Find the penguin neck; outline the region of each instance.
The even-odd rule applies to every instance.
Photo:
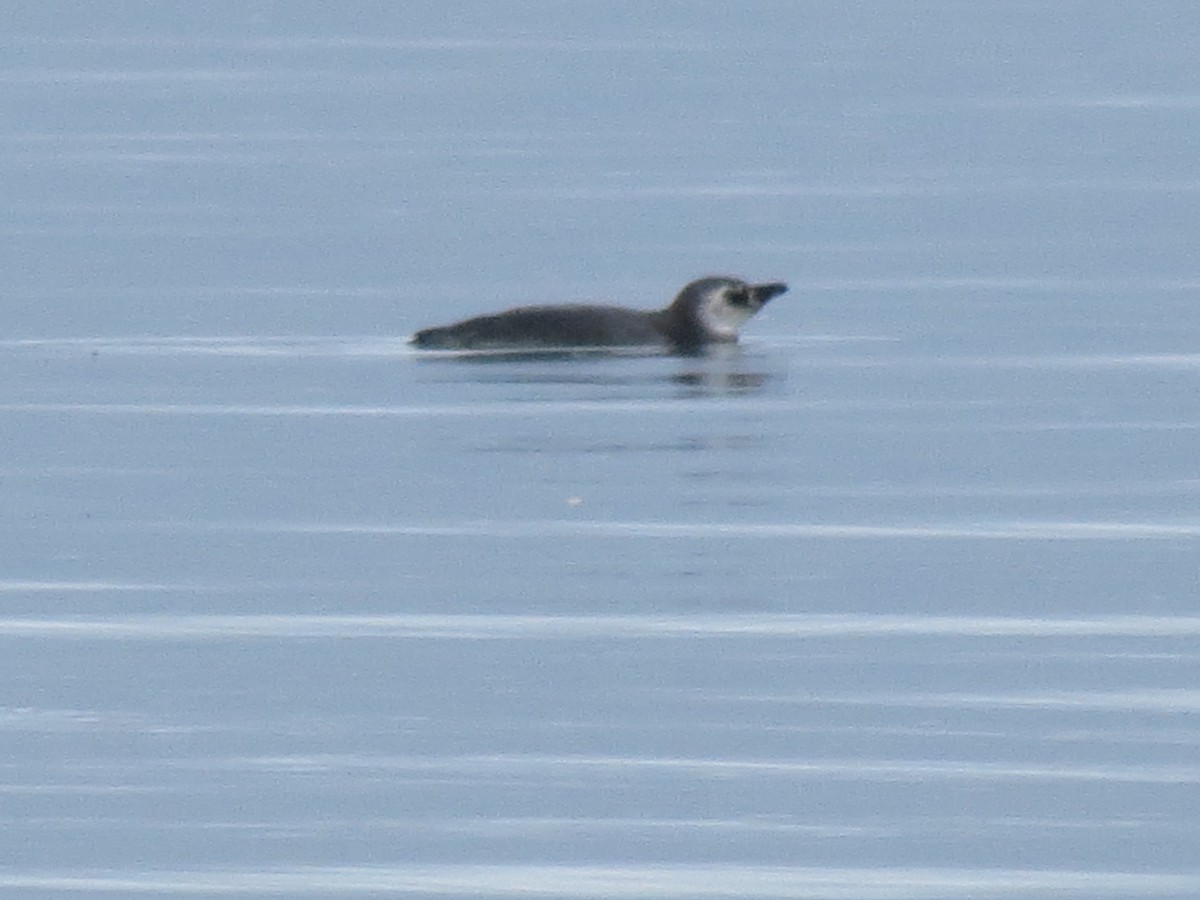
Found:
[[[702,345],[711,339],[691,309],[675,302],[666,308],[650,314],[655,327],[669,343],[679,348],[694,348]]]

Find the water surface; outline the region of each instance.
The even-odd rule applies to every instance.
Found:
[[[1185,3],[1064,12],[1062,4],[872,4],[839,10],[762,2],[748,16],[711,4],[493,7],[466,3],[361,9],[219,5],[206,15],[151,6],[18,10],[5,27],[0,165],[9,201],[0,219],[0,495],[0,886],[11,896],[450,896],[868,898],[1188,897],[1200,891],[1197,564],[1200,548],[1200,313],[1197,304],[1193,9]],[[662,305],[684,281],[713,270],[791,283],[734,348],[694,358],[635,353],[489,357],[415,353],[403,340],[415,328],[515,303],[571,299]]]

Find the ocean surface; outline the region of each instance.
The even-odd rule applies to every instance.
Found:
[[[0,895],[27,900],[145,897],[964,898],[1156,898],[1200,896],[1200,135],[1200,7],[1192,3],[703,3],[16,4],[0,27],[0,876]],[[746,327],[741,345],[690,358],[641,352],[489,356],[415,352],[404,340],[415,329],[519,303],[577,300],[660,307],[688,280],[715,271],[792,286]]]

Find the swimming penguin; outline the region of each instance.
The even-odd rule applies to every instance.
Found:
[[[642,311],[607,305],[561,305],[517,307],[500,313],[472,318],[446,326],[423,329],[411,337],[410,343],[422,349],[544,349],[568,347],[662,346],[677,350],[694,350],[706,344],[736,342],[739,327],[772,298],[787,291],[786,283],[750,284],[732,277],[712,276],[688,283],[664,310]]]

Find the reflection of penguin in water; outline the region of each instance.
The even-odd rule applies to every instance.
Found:
[[[655,345],[685,350],[711,343],[736,342],[739,327],[768,301],[788,289],[785,283],[752,284],[728,277],[707,277],[687,284],[667,308],[656,311],[640,311],[616,306],[584,305],[527,306],[465,320],[454,324],[418,331],[409,341],[418,347],[433,349],[526,349]]]

